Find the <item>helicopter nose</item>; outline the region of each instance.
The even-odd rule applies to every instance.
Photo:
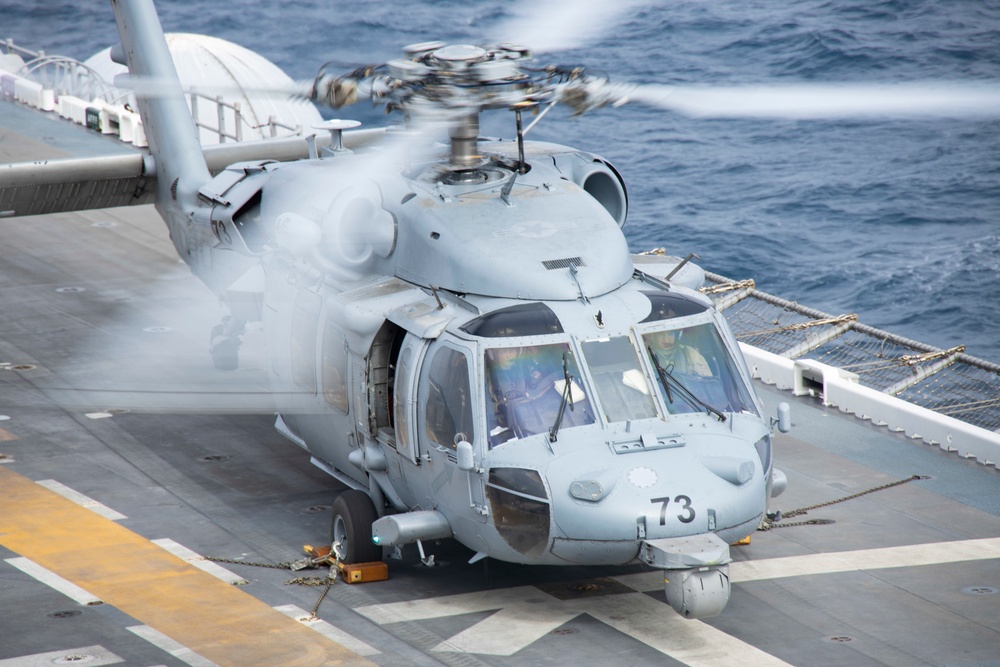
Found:
[[[618,541],[636,544],[642,540],[717,532],[724,540],[735,541],[752,532],[765,508],[766,485],[760,461],[751,456],[739,456],[747,451],[746,441],[723,442],[715,447],[696,442],[662,451],[608,448],[607,444],[564,457],[549,466],[547,475],[552,494],[552,510],[560,551],[570,551],[564,541]]]

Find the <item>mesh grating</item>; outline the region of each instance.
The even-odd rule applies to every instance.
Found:
[[[778,355],[815,360],[857,374],[861,385],[881,391],[890,390],[904,400],[991,431],[1000,431],[1000,366],[961,353],[963,348],[945,351],[855,322],[850,322],[753,289],[747,297],[722,310],[738,340]],[[732,298],[732,292],[723,291],[710,295],[714,302],[723,306]],[[707,273],[709,281],[722,285],[734,282],[721,276]]]

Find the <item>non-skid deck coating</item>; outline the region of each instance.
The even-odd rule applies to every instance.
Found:
[[[445,566],[429,570],[418,565],[413,547],[390,565],[390,581],[357,586],[335,585],[318,610],[324,624],[299,624],[317,602],[321,589],[284,584],[296,574],[276,569],[224,565],[249,583],[235,588],[158,547],[164,539],[204,555],[274,563],[296,559],[303,545],[328,539],[328,507],[343,487],[309,464],[308,455],[274,432],[268,404],[259,331],[248,333],[240,371],[216,372],[207,353],[208,331],[221,315],[213,298],[178,260],[154,211],[141,208],[0,220],[0,418],[0,574],[0,667],[46,664],[263,664],[271,638],[280,635],[277,664],[329,664],[338,659],[388,665],[656,664],[661,665],[1000,665],[1000,473],[816,405],[763,389],[766,404],[792,400],[794,431],[776,439],[776,462],[789,476],[789,490],[772,505],[787,510],[830,500],[915,474],[933,477],[816,511],[802,518],[833,518],[832,525],[791,527],[756,534],[748,547],[734,548],[732,599],[722,616],[702,622],[681,620],[665,603],[656,574],[636,568],[528,567],[491,561],[466,565],[471,553],[450,541],[426,545]],[[0,114],[5,146],[18,131],[14,115]],[[64,581],[93,596],[74,598]]]

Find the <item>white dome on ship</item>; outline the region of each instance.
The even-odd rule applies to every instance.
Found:
[[[294,83],[280,68],[261,55],[226,40],[198,34],[172,33],[165,36],[183,87],[195,89],[211,97],[199,97],[195,104],[202,145],[222,143],[220,139],[218,106],[214,98],[218,93],[226,104],[239,106],[242,121],[239,133],[242,141],[311,133],[311,126],[322,122],[322,117],[314,105],[306,101],[291,99],[285,96],[261,91],[285,88]],[[84,63],[111,84],[114,77],[127,71],[125,67],[111,61],[109,47],[91,57]],[[222,131],[230,135],[225,141],[232,142],[237,134],[236,112],[224,106]],[[192,99],[188,94],[189,108]],[[122,100],[127,95],[122,90]]]

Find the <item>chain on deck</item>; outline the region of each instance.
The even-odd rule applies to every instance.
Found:
[[[761,521],[757,531],[766,531],[778,528],[785,528],[804,525],[825,525],[835,523],[835,521],[828,519],[812,519],[786,523],[778,523],[786,519],[806,514],[810,511],[849,501],[857,498],[903,485],[915,481],[930,479],[928,476],[916,474],[908,478],[871,488],[840,498],[785,512],[769,513],[766,518]]]
[[[991,431],[1000,431],[1000,366],[964,354],[964,347],[943,350],[859,323],[855,315],[831,315],[756,290],[752,280],[739,282],[706,271],[706,277],[714,284],[702,289],[723,312],[738,339],[742,342],[788,358],[809,358],[857,374],[860,384],[898,397],[912,403]]]

